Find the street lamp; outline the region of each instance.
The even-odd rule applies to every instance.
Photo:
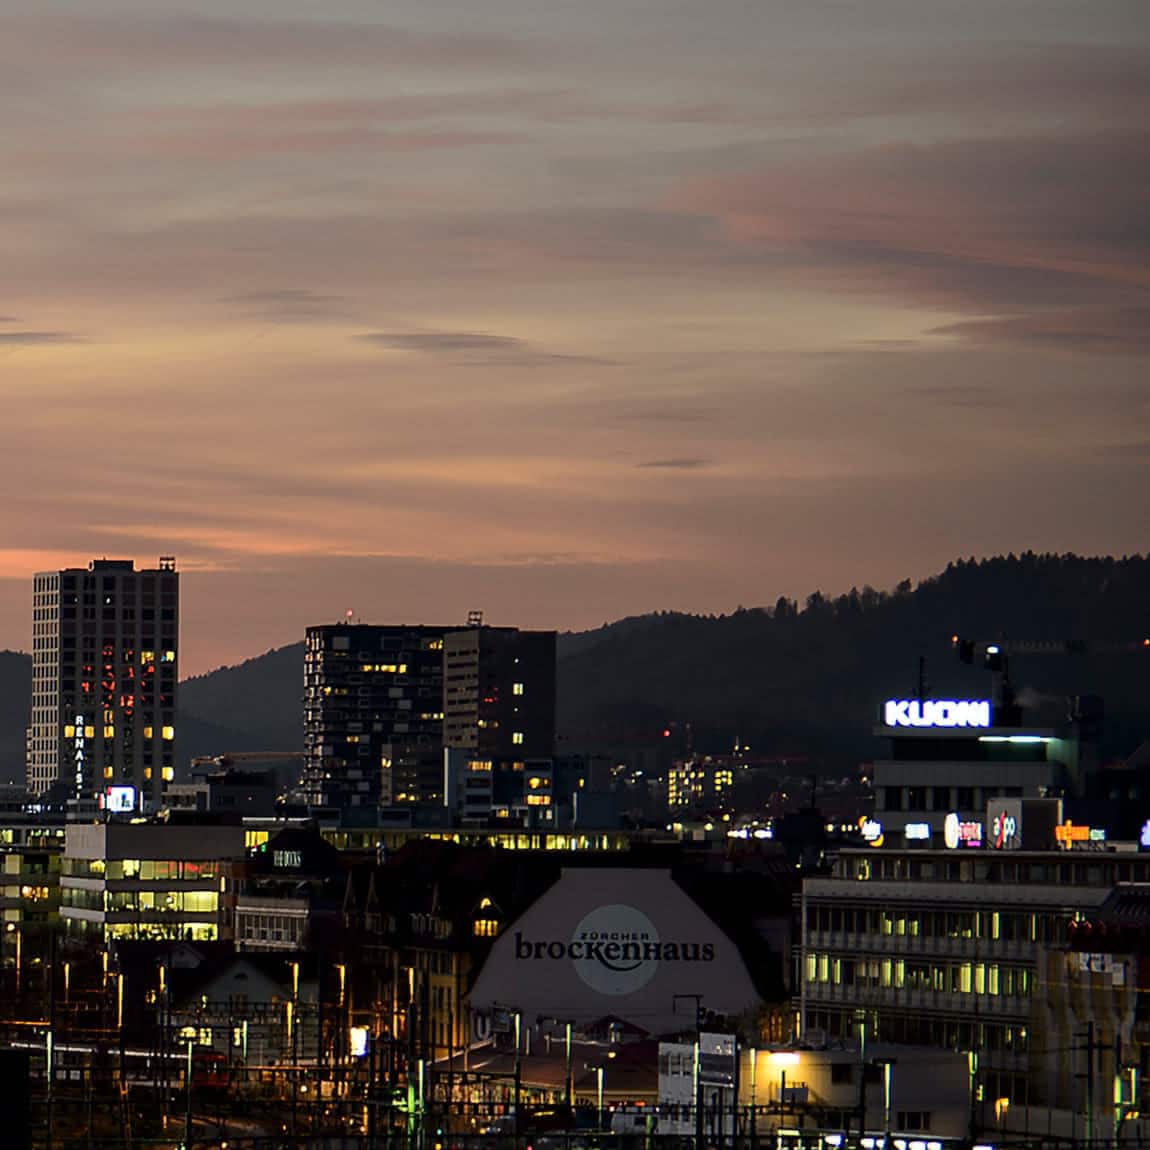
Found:
[[[757,1120],[756,1110],[757,1102],[756,1098],[757,1078],[757,1049],[753,1047],[749,1051],[750,1101],[751,1110],[750,1117],[750,1132],[752,1149],[757,1145]]]
[[[539,1019],[539,1023],[549,1023],[565,1026],[565,1061],[564,1102],[569,1108],[572,1104],[573,1087],[572,1066],[573,1040],[573,1020],[546,1016]]]
[[[189,1036],[187,1043],[187,1057],[185,1074],[186,1098],[184,1142],[186,1150],[190,1150],[191,1146],[192,1111],[192,1076],[193,1060],[194,1038]]]
[[[613,1060],[616,1056],[616,1052],[612,1050],[606,1053],[606,1061],[602,1061],[592,1064],[585,1064],[585,1069],[594,1071],[596,1075],[597,1121],[597,1128],[603,1130],[604,1100],[604,1078],[607,1061]]]

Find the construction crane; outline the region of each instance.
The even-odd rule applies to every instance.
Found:
[[[1012,725],[1020,720],[1022,710],[1018,706],[1009,673],[1009,660],[1012,655],[1087,655],[1146,652],[1150,655],[1150,637],[1139,640],[1089,640],[1079,639],[1045,640],[1020,639],[976,640],[953,634],[950,640],[962,663],[973,665],[977,655],[981,655],[982,665],[994,675],[994,703],[1002,725]],[[1073,700],[1071,719],[1100,718],[1101,710],[1088,704],[1080,697]]]
[[[244,751],[240,752],[227,752],[215,755],[197,756],[192,759],[192,774],[215,769],[223,769],[246,762],[286,763],[306,758],[305,752],[276,751]]]
[[[1022,654],[1061,655],[1128,653],[1139,651],[1150,651],[1150,637],[1137,641],[1095,641],[1080,639],[1046,640],[1004,639],[989,641],[968,639],[955,634],[951,638],[952,645],[958,652],[960,661],[971,665],[977,653],[981,651],[987,670],[995,670],[998,663],[1004,665],[1010,655]]]

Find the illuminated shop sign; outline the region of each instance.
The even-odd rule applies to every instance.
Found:
[[[990,701],[972,700],[888,700],[884,705],[884,722],[890,727],[931,728],[989,728],[991,724],[991,705]]]
[[[275,868],[292,869],[298,869],[302,867],[302,851],[298,850],[278,850],[273,850],[273,865]]]
[[[906,841],[930,841],[932,834],[932,830],[929,823],[918,822],[920,823],[908,823],[904,828],[904,837]]]
[[[104,810],[114,813],[132,813],[136,807],[136,788],[132,786],[107,786],[100,800],[100,804]]]
[[[987,825],[989,829],[989,845],[996,850],[1006,850],[1020,849],[1022,845],[1022,802],[1018,799],[996,799],[987,804]]]
[[[992,841],[995,848],[1000,849],[1013,842],[1017,834],[1017,822],[1015,817],[1003,812],[995,816],[992,822]]]
[[[1150,849],[1150,818],[1142,826],[1140,837],[1140,846],[1144,849]]]
[[[1106,840],[1106,832],[1104,828],[1096,828],[1080,824],[1075,824],[1068,820],[1064,823],[1054,827],[1055,840],[1063,850],[1094,844],[1103,844]]]
[[[982,846],[983,834],[983,822],[974,820],[970,821],[963,821],[956,812],[951,812],[946,817],[944,824],[944,841],[947,849],[956,849],[960,847],[978,848]]]
[[[883,827],[881,823],[875,820],[862,817],[859,821],[859,831],[864,841],[873,847],[882,847],[884,840]]]

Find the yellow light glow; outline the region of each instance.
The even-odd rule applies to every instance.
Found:
[[[798,1065],[801,1061],[799,1053],[788,1051],[773,1051],[768,1054],[767,1060],[770,1065],[776,1068],[783,1068]]]

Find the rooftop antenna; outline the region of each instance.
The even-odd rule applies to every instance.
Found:
[[[482,627],[484,619],[484,612],[481,610],[472,610],[468,612],[467,627]]]
[[[352,620],[354,613],[353,608],[348,608],[345,612],[345,624],[350,624]]]

